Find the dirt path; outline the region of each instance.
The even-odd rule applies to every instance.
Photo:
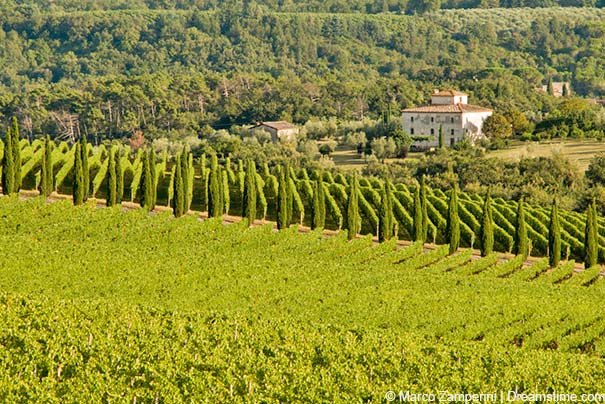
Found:
[[[54,192],[46,199],[49,202],[64,200],[73,200],[72,196]],[[26,199],[40,196],[39,192],[30,190],[21,190],[19,194],[19,199]],[[243,219],[239,216],[223,215],[223,223],[228,224],[240,222]],[[121,203],[123,210],[140,209],[140,205],[136,203],[128,201],[124,201]],[[276,222],[265,220],[255,220],[253,225],[256,226],[271,224],[276,232],[277,226]],[[533,257],[529,256],[526,260],[522,267],[526,268],[545,257]],[[498,253],[499,256],[498,263],[509,260],[515,256],[510,253]],[[208,216],[207,212],[203,212],[191,210],[186,214],[192,215],[196,215],[201,219],[206,219]],[[97,198],[89,198],[89,201],[94,201],[98,207],[106,207],[106,200]],[[164,206],[156,206],[153,212],[159,213],[162,212],[171,212],[172,208]],[[574,273],[580,272],[584,271],[583,263],[575,263]],[[402,247],[409,246],[413,242],[405,240],[398,240],[397,245]],[[324,236],[335,236],[339,232],[334,230],[323,230]],[[424,250],[428,251],[436,249],[439,245],[431,244],[424,244]],[[309,227],[302,225],[298,225],[300,233],[307,233],[311,231]],[[480,250],[473,249],[472,259],[481,259]],[[373,235],[372,239],[374,243],[378,243],[378,237]],[[605,276],[605,271],[600,274]],[[363,236],[356,236],[359,238],[365,237]]]

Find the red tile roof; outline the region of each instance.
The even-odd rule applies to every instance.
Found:
[[[441,91],[437,91],[432,94],[432,96],[468,96],[468,94],[454,90],[443,90]]]
[[[297,128],[297,127],[291,123],[284,121],[268,121],[266,122],[262,122],[254,127],[265,126],[278,130],[295,129]]]
[[[402,110],[402,112],[417,113],[468,113],[489,112],[493,112],[493,110],[488,108],[467,104],[457,103],[459,104],[434,105],[430,105],[418,107],[410,108]]]

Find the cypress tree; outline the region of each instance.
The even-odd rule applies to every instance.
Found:
[[[554,89],[552,79],[552,77],[551,76],[548,80],[547,85],[547,94],[553,96],[554,94]]]
[[[40,195],[47,197],[52,193],[53,189],[53,177],[54,179],[53,171],[52,150],[52,146],[51,141],[49,136],[46,136],[45,141],[44,148],[44,152],[42,160],[41,171],[41,178]]]
[[[311,229],[319,228],[323,228],[325,225],[326,205],[325,198],[325,192],[323,183],[323,179],[321,173],[320,174],[314,184],[313,195],[312,207],[311,224]]]
[[[210,172],[209,187],[209,198],[208,217],[221,217],[224,211],[223,182],[221,169],[218,165],[214,165]]]
[[[151,210],[151,206],[153,201],[152,190],[153,185],[152,174],[150,164],[150,157],[149,153],[145,152],[143,154],[143,162],[142,160],[143,167],[141,177],[139,190],[140,196],[140,206],[148,211]]]
[[[116,204],[120,204],[122,201],[124,190],[124,171],[122,167],[121,156],[121,148],[118,146],[115,152],[115,160],[116,182]]]
[[[445,145],[444,133],[443,126],[444,125],[440,124],[439,129],[439,149],[443,149]]]
[[[348,232],[348,239],[351,240],[361,231],[361,217],[359,212],[358,199],[358,181],[355,174],[352,179],[349,187],[349,191],[347,207],[346,222],[346,228]]]
[[[188,203],[186,206],[186,210],[189,211],[193,200],[193,189],[195,174],[193,162],[193,155],[190,151],[187,154],[187,163],[188,181],[184,184],[186,188],[186,195]],[[227,190],[228,193],[228,187]]]
[[[457,186],[455,185],[452,189],[450,195],[448,207],[448,213],[446,227],[446,235],[449,245],[449,253],[452,254],[457,251],[460,241],[460,221],[458,213],[458,207]]]
[[[279,173],[278,187],[277,204],[276,208],[277,214],[277,226],[279,230],[287,228],[289,226],[288,215],[288,199],[287,195],[288,191],[287,189],[288,187],[286,179],[285,169],[282,167]]]
[[[88,148],[87,141],[85,135],[81,139],[82,144],[80,149],[81,155],[82,175],[83,201],[87,201],[90,190],[90,177],[88,159]]]
[[[73,184],[72,188],[73,198],[73,205],[81,205],[84,201],[84,181],[82,159],[81,146],[81,142],[76,142],[75,146],[74,161]]]
[[[414,241],[424,241],[422,234],[422,221],[423,217],[422,212],[422,208],[420,196],[420,186],[417,184],[415,188],[414,197],[414,206],[413,229],[413,233]]]
[[[157,178],[156,156],[156,152],[152,145],[149,152],[149,162],[151,177],[151,181],[150,204],[149,209],[154,210],[157,200],[157,184],[158,176]]]
[[[551,268],[557,267],[559,263],[561,255],[561,237],[559,219],[557,202],[555,197],[552,204],[549,227],[548,243],[549,251],[549,263]]]
[[[427,188],[426,183],[424,175],[421,180],[420,195],[421,206],[422,212],[422,238],[423,242],[426,242],[428,238],[428,207],[427,192]]]
[[[481,245],[481,256],[484,257],[492,253],[493,249],[494,242],[493,223],[492,208],[491,203],[491,195],[489,189],[484,203],[481,224],[479,232],[479,237]]]
[[[570,95],[569,94],[568,86],[564,83],[562,87],[562,97],[566,97]]]
[[[14,175],[13,192],[18,193],[21,187],[22,181],[21,175],[22,171],[21,160],[21,156],[20,139],[18,122],[16,117],[12,117],[12,127],[11,131],[12,137],[12,145],[14,168]]]
[[[522,255],[525,259],[528,255],[528,247],[529,247],[527,231],[527,226],[525,220],[525,213],[524,202],[521,198],[518,203],[517,215],[516,220],[516,225],[514,237],[513,252],[516,255]]]
[[[3,192],[6,196],[15,193],[14,188],[15,172],[13,146],[13,140],[10,127],[7,130],[6,137],[4,141],[4,154],[2,162],[3,162],[2,181]]]
[[[202,154],[200,161],[200,169],[202,185],[202,210],[208,210],[208,184],[209,178],[208,173],[209,175],[208,169],[206,166],[206,155]]]
[[[286,209],[287,227],[292,223],[293,213],[293,206],[294,200],[293,185],[291,179],[290,181],[291,174],[289,165],[287,164],[284,170],[284,174],[286,187],[286,192],[287,200]]]
[[[378,232],[379,242],[383,242],[391,239],[394,235],[395,220],[393,212],[393,190],[390,182],[387,178],[384,184],[379,212],[379,230]]]
[[[117,201],[117,184],[116,165],[115,150],[113,146],[109,153],[108,170],[107,189],[107,193],[106,206],[110,207],[116,205]]]
[[[181,175],[183,180],[184,192],[185,190],[184,199],[184,211],[187,212],[190,206],[190,202],[188,192],[189,177],[188,160],[188,152],[185,145],[181,151],[180,165]]]
[[[184,187],[182,175],[181,164],[181,157],[178,153],[176,157],[175,168],[175,177],[173,181],[173,199],[172,201],[173,213],[175,217],[181,217],[184,213]]]
[[[256,205],[257,199],[256,167],[253,160],[249,160],[247,163],[246,170],[242,202],[242,217],[247,218],[249,225],[253,224],[256,217],[256,213],[257,209]]]
[[[584,263],[586,269],[594,266],[598,263],[598,237],[596,223],[596,211],[594,208],[593,203],[589,204],[586,210],[586,224],[585,228],[584,251]]]

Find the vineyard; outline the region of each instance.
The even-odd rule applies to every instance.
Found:
[[[304,169],[269,167],[265,164],[259,168],[255,182],[255,219],[276,220],[281,174],[285,172],[284,182],[291,193],[289,201],[290,210],[288,223],[312,224],[313,212],[313,197],[321,175],[324,205],[325,229],[341,229],[347,220],[346,210],[351,188],[351,178],[340,174],[308,172]],[[233,162],[228,158],[218,164],[218,160],[202,158],[195,163],[190,153],[185,153],[181,158],[187,184],[186,209],[205,211],[210,209],[212,173],[218,171],[222,209],[220,213],[242,216],[242,200],[245,186],[246,168],[243,161]],[[140,149],[132,157],[128,147],[123,147],[117,154],[118,177],[122,184],[121,193],[123,200],[141,202],[146,154]],[[356,192],[360,211],[361,233],[377,235],[379,230],[379,215],[381,200],[385,187],[384,181],[376,178],[361,178]],[[424,209],[427,217],[425,241],[435,244],[448,244],[446,231],[449,194],[437,189],[427,189]],[[514,245],[515,221],[518,205],[517,201],[496,198],[492,201],[493,219],[494,251],[511,252]],[[585,214],[571,211],[559,211],[562,259],[584,260]],[[458,196],[458,213],[460,224],[460,247],[477,247],[484,196],[460,192]],[[392,211],[399,240],[414,240],[414,194],[417,187],[400,183],[394,185]],[[548,229],[550,218],[550,207],[525,205],[525,218],[531,256],[546,256],[548,252]],[[87,144],[89,180],[88,194],[93,197],[107,198],[108,170],[111,152],[103,145],[95,148]],[[174,205],[175,173],[176,162],[164,153],[157,161],[153,152],[154,202],[168,206]],[[26,140],[20,140],[22,189],[35,189],[40,187],[44,142],[39,140],[30,143]],[[52,170],[54,189],[60,193],[71,194],[74,174],[74,148],[62,143],[52,148]],[[602,261],[605,257],[605,223],[603,218],[598,218],[598,255]]]
[[[97,209],[93,202],[74,208],[68,200],[49,204],[39,197],[23,201],[4,196],[0,201],[0,278],[2,317],[0,368],[4,377],[0,387],[2,401],[73,402],[206,402],[363,401],[381,402],[386,389],[416,387],[425,390],[497,389],[595,391],[604,389],[605,319],[601,309],[605,280],[592,270],[574,274],[568,261],[550,272],[545,258],[528,267],[517,258],[502,262],[495,254],[476,259],[468,249],[449,256],[447,246],[425,251],[419,242],[400,249],[394,241],[376,244],[368,236],[348,241],[344,234],[326,238],[320,230],[302,233],[296,227],[276,232],[271,225],[248,227],[245,221],[224,226],[221,219],[200,220],[191,214],[175,220],[168,212],[151,215],[141,209],[124,212],[118,207]]]

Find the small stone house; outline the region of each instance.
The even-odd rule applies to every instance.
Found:
[[[256,125],[252,127],[252,130],[262,130],[268,132],[271,136],[272,141],[276,142],[279,140],[291,141],[296,140],[296,136],[299,132],[299,128],[295,125],[291,123],[284,121],[268,121],[266,122],[261,122]]]

